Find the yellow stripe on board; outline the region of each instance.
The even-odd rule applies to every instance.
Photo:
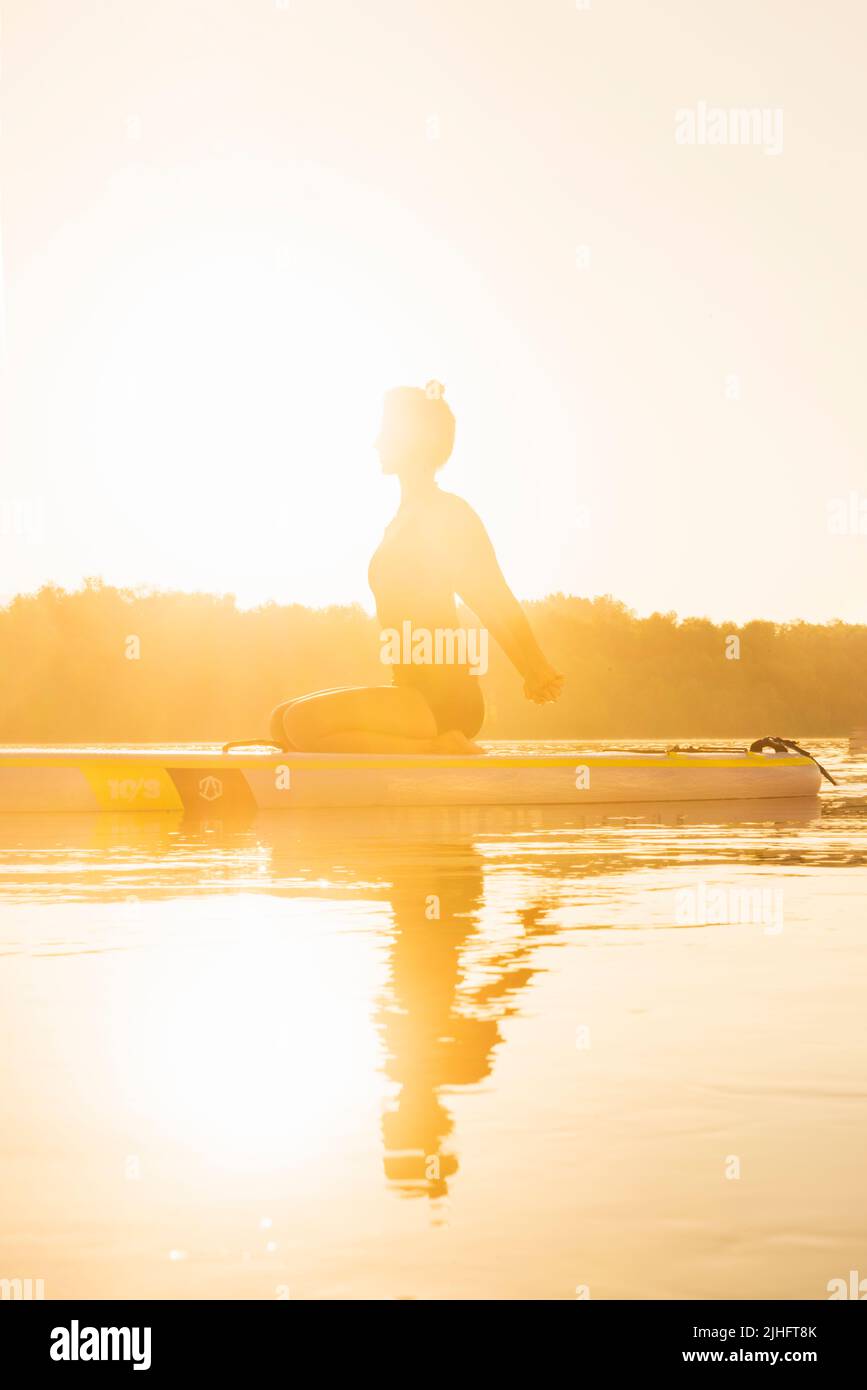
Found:
[[[108,811],[113,810],[182,810],[184,804],[167,770],[158,764],[104,764],[90,761],[80,764],[98,804],[100,810]]]
[[[694,754],[603,755],[577,751],[573,754],[501,756],[494,754],[476,756],[331,754],[289,754],[257,757],[199,753],[194,755],[148,754],[133,762],[115,765],[80,754],[36,756],[26,754],[0,756],[0,767],[78,767],[89,776],[116,778],[119,768],[124,779],[149,780],[164,777],[166,768],[209,768],[268,769],[285,764],[294,770],[343,771],[411,769],[417,771],[441,768],[570,768],[577,765],[654,770],[665,768],[703,769],[718,768],[760,771],[782,767],[808,766],[812,760],[798,755],[745,754],[733,758]]]
[[[693,770],[713,768],[728,768],[749,771],[762,771],[783,766],[806,766],[812,761],[798,756],[769,758],[759,754],[733,759],[677,755],[663,756],[647,755],[643,757],[583,755],[579,752],[573,755],[514,757],[491,755],[456,757],[437,755],[410,756],[398,755],[352,755],[345,760],[339,754],[331,754],[319,761],[315,755],[303,755],[303,760],[288,755],[264,761],[226,764],[243,768],[270,767],[284,764],[294,770],[347,771],[408,769],[418,771],[440,768],[521,768],[527,770],[543,768],[572,768],[576,766],[637,768],[654,771],[664,768],[683,768]],[[183,766],[181,761],[172,765]]]
[[[436,755],[413,756],[387,755],[376,757],[365,755],[352,755],[354,760],[344,760],[337,754],[327,755],[325,760],[317,761],[314,755],[304,755],[304,761],[294,760],[292,756],[278,757],[266,764],[244,763],[239,766],[274,766],[284,763],[292,768],[320,770],[387,770],[396,768],[418,770],[443,767],[454,768],[520,768],[531,770],[545,767],[565,769],[577,766],[641,768],[652,771],[676,767],[698,770],[709,768],[730,768],[744,770],[766,770],[770,767],[807,765],[811,760],[797,756],[769,758],[759,754],[727,759],[684,755],[604,756],[578,753],[570,755],[515,757],[491,755],[455,757]]]

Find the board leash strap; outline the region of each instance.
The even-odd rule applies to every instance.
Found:
[[[815,763],[823,777],[827,779],[831,785],[838,786],[837,782],[810,752],[792,740],[783,739],[779,736],[766,736],[750,744],[748,752],[759,753],[770,747],[776,752],[793,751],[808,758]]]
[[[276,743],[270,739],[253,739],[228,742],[222,746],[222,753],[227,754],[242,749],[272,749],[277,752],[289,752],[295,750]]]

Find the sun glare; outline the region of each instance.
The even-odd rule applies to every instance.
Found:
[[[379,971],[362,937],[341,938],[336,951],[334,930],[344,921],[337,906],[324,902],[241,897],[184,902],[182,919],[189,950],[173,950],[170,978],[160,969],[160,952],[149,956],[155,976],[150,987],[141,979],[129,1010],[116,1008],[113,1054],[122,1068],[124,1092],[140,1126],[157,1125],[160,1139],[205,1156],[210,1167],[240,1169],[306,1166],[347,1139],[383,1093],[377,1040],[370,1018],[370,999],[379,982]],[[147,1000],[158,1001],[157,1016],[146,1021]],[[151,1039],[146,1049],[137,1044],[142,1035]]]

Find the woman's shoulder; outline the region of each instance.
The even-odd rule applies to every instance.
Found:
[[[444,518],[451,527],[475,530],[483,525],[479,516],[470,504],[457,494],[438,489],[438,505]]]

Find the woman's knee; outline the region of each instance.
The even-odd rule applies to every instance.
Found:
[[[289,749],[293,748],[300,751],[311,751],[317,740],[343,726],[345,720],[341,718],[346,696],[355,692],[344,687],[297,697],[278,706],[271,715],[271,732],[273,740]]]
[[[317,740],[329,732],[334,721],[329,715],[326,698],[318,696],[303,696],[287,703],[282,712],[282,725],[284,741],[292,748],[302,751],[314,751]]]
[[[283,748],[288,748],[292,746],[291,736],[288,735],[286,725],[286,716],[294,701],[286,701],[277,706],[272,712],[269,725],[270,735],[273,742]]]

